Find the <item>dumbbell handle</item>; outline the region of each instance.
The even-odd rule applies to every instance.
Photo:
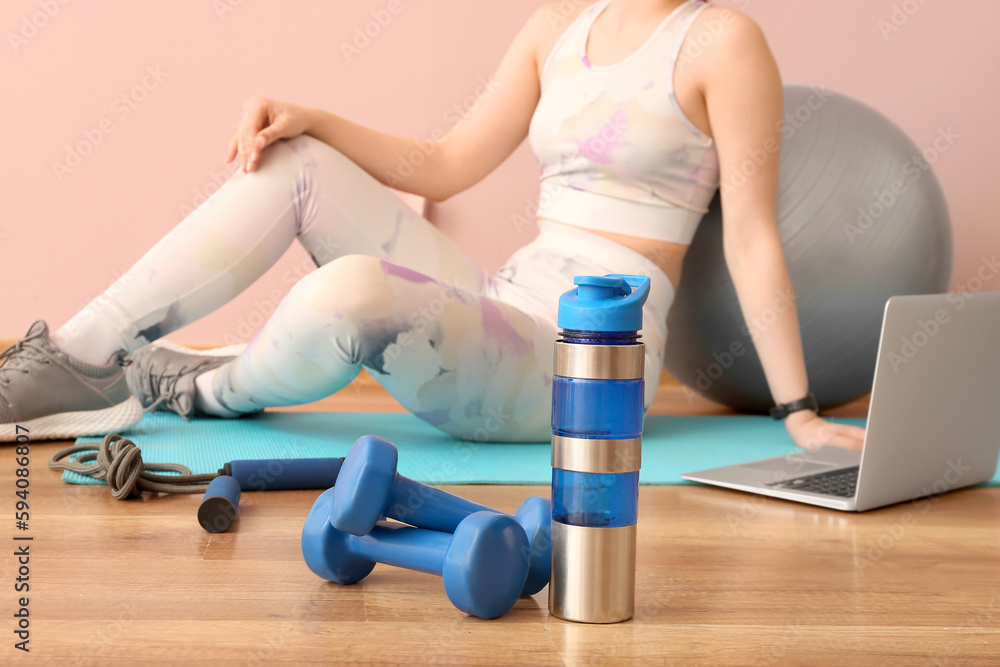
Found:
[[[422,528],[449,533],[453,533],[461,522],[472,513],[482,511],[496,512],[493,509],[458,496],[418,482],[404,476],[397,474],[392,485],[384,515],[395,520],[418,525]]]
[[[343,458],[313,458],[305,459],[236,460],[228,463],[220,470],[220,474],[232,476],[238,482],[242,491],[261,491],[307,489],[327,489],[334,486],[343,462]]]
[[[418,482],[398,474],[390,486],[388,504],[383,516],[427,529],[453,534],[461,522],[473,513],[482,511],[497,512],[497,510]],[[532,520],[533,514],[530,509],[523,517],[520,510],[513,517],[525,530],[533,547],[529,561],[529,574],[524,583],[523,594],[532,595],[538,592],[548,583],[550,576],[550,559],[551,537],[549,528],[540,529],[538,522]],[[534,543],[536,529],[540,532],[540,543]],[[550,514],[550,509],[546,514],[546,522]],[[538,498],[529,501],[542,500]]]
[[[445,555],[451,543],[453,534],[379,522],[368,535],[362,536],[347,535],[347,539],[352,550],[359,555],[372,561],[441,576],[443,572]]]

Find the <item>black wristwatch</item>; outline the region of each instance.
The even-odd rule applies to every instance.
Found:
[[[783,419],[793,412],[805,409],[810,409],[818,414],[819,410],[818,404],[814,395],[810,392],[804,398],[784,404],[776,405],[770,409],[770,414],[774,419],[779,420]]]

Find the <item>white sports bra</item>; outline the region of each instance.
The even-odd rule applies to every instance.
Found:
[[[697,16],[709,5],[703,0],[687,0],[668,15],[646,42],[634,53],[614,65],[593,66],[585,54],[591,26],[612,0],[599,0],[579,14],[555,45],[542,69],[541,96],[530,123],[529,142],[542,169],[538,216],[587,228],[688,245],[719,184],[718,159],[713,140],[694,126],[680,109],[673,91],[673,72],[685,35]]]

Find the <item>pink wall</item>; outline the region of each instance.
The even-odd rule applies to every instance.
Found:
[[[496,65],[514,34],[539,1],[399,0],[403,10],[349,63],[340,46],[390,0],[268,2],[264,0],[189,0],[174,2],[7,0],[0,9],[5,44],[0,50],[0,77],[4,92],[0,123],[5,149],[0,160],[3,212],[0,218],[0,277],[6,285],[0,317],[0,336],[21,336],[34,318],[46,318],[54,328],[105,288],[226,176],[222,159],[245,98],[257,94],[325,107],[376,129],[422,137],[450,126],[449,110],[467,98]],[[939,128],[950,126],[962,137],[935,165],[946,191],[955,221],[955,285],[965,282],[1000,245],[1000,228],[994,222],[994,161],[1000,142],[995,113],[1000,87],[1000,52],[992,33],[1000,20],[1000,3],[974,0],[959,8],[942,0],[727,0],[759,20],[770,40],[786,81],[818,83],[864,100],[897,121],[920,146],[929,145]],[[538,170],[526,145],[477,187],[431,209],[431,218],[491,271],[535,234],[534,227],[519,229],[512,220],[533,202]],[[308,256],[295,244],[279,264],[243,295],[202,320],[171,335],[177,341],[211,343],[247,337],[247,321],[276,288],[287,293],[290,275],[309,269]],[[60,180],[51,166],[87,136],[101,138],[91,154]],[[114,101],[143,83],[149,67],[164,72],[129,110]],[[877,22],[891,20],[894,6],[913,12],[897,30],[884,39]],[[984,288],[1000,289],[999,279]]]

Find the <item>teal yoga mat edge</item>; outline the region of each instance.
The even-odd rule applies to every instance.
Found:
[[[409,413],[271,412],[236,420],[195,417],[190,423],[170,413],[150,413],[122,435],[131,439],[142,449],[144,462],[180,462],[196,472],[214,472],[230,459],[289,458],[346,455],[354,441],[363,434],[377,434],[394,442],[400,448],[399,472],[422,482],[434,484],[484,484],[549,485],[551,478],[550,443],[495,443],[456,440]],[[684,472],[798,452],[782,424],[767,417],[739,415],[735,416],[650,416],[645,419],[641,481],[643,485],[688,484],[678,476]],[[69,483],[90,484],[103,482],[65,471],[62,478]],[[844,423],[864,424],[864,419],[836,419]],[[79,438],[78,443],[98,443],[101,438]]]

